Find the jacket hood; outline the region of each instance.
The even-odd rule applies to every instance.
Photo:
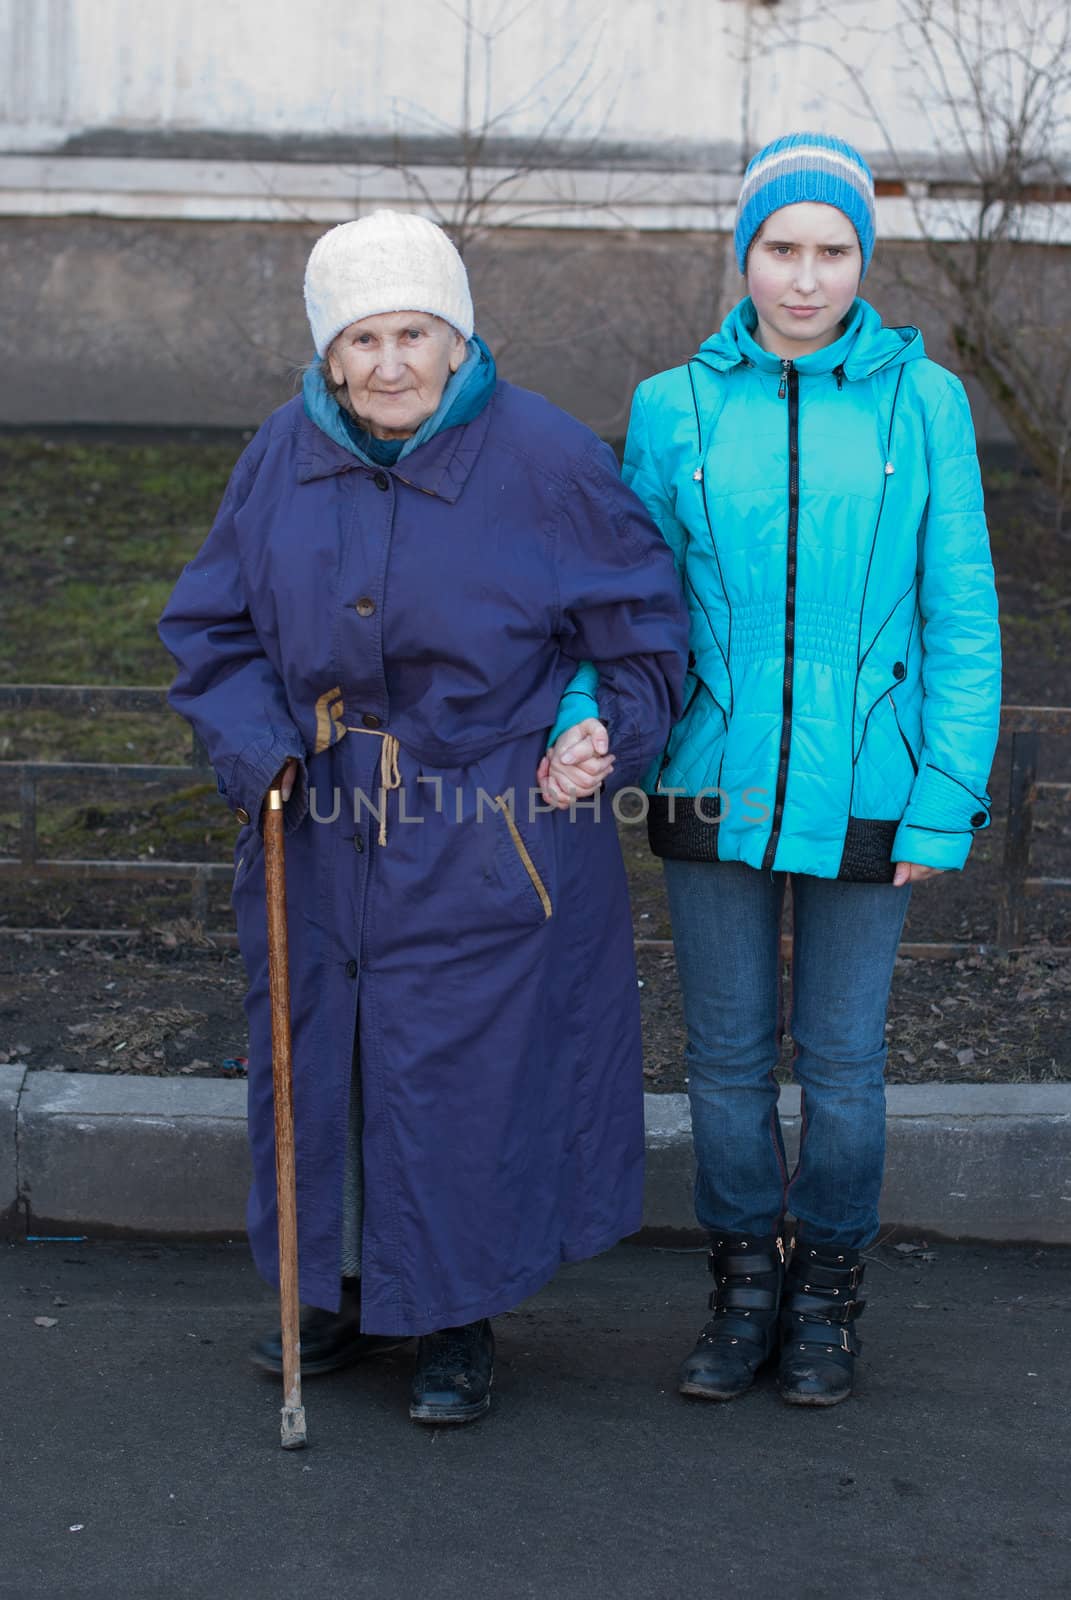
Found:
[[[883,368],[900,365],[925,357],[922,333],[914,326],[886,327],[875,309],[866,300],[855,298],[846,319],[844,332],[836,342],[794,361],[795,369],[802,375],[820,375],[842,370],[847,381],[866,379]],[[703,343],[694,359],[717,372],[726,372],[744,363],[765,372],[779,373],[782,359],[761,347],[753,336],[759,320],[751,297],[744,297],[727,316],[720,330]]]

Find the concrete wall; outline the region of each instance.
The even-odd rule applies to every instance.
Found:
[[[891,40],[887,0],[831,0],[817,21],[815,0],[449,0],[167,0],[0,0],[0,363],[0,424],[87,422],[250,426],[290,394],[309,347],[299,292],[307,249],[325,226],[379,204],[408,207],[464,227],[466,184],[495,199],[481,208],[482,235],[466,245],[481,326],[508,377],[542,390],[609,436],[621,434],[635,382],[691,352],[741,290],[726,247],[743,163],[758,143],[788,126],[833,125],[869,154],[879,175],[879,257],[867,293],[894,320],[921,322],[939,359],[948,310],[928,310],[919,292],[930,280],[919,237],[960,237],[975,225],[975,199],[940,180],[965,169],[965,156],[915,60],[909,74]],[[1028,208],[1031,238],[1071,242],[1071,204]],[[460,129],[488,133],[475,173],[459,161]],[[974,394],[981,435],[1001,439],[1001,423]],[[991,0],[995,49],[1013,11]],[[1054,244],[1046,272],[1068,279],[1067,251]],[[943,65],[955,83],[956,52]]]
[[[251,427],[295,392],[296,377],[311,351],[301,292],[305,258],[320,228],[306,224],[141,222],[105,218],[19,218],[0,221],[0,371],[0,424],[116,423]],[[631,394],[638,380],[691,354],[742,290],[727,237],[695,232],[620,234],[571,230],[509,230],[473,248],[470,261],[478,326],[495,351],[504,376],[545,393],[610,438],[623,434]],[[928,271],[920,245],[889,244],[879,251],[866,290],[889,320],[920,323],[935,357],[955,364],[943,338],[943,321],[918,294]],[[979,434],[988,441],[1005,438],[999,419],[972,388]],[[1071,287],[1071,252],[1060,253]]]

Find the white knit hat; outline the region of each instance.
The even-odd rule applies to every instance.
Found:
[[[318,240],[309,256],[304,281],[305,304],[317,353],[322,358],[340,330],[368,316],[399,311],[416,311],[436,315],[452,325],[467,341],[473,334],[474,316],[466,269],[460,255],[440,227],[417,215],[379,209],[368,216],[336,226]]]

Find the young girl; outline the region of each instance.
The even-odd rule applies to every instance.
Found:
[[[691,650],[684,711],[649,782],[651,847],[663,858],[688,1031],[687,1062],[696,1152],[698,1220],[712,1237],[713,1315],[681,1369],[681,1393],[722,1401],[743,1393],[780,1343],[778,1386],[790,1404],[833,1405],[851,1393],[864,1247],[876,1236],[884,1153],[884,1024],[895,957],[912,884],[963,867],[975,832],[990,825],[987,780],[998,731],[1000,680],[996,601],[971,418],[961,382],[926,357],[917,328],[887,328],[858,292],[874,246],[873,178],[862,156],[838,138],[805,132],[775,140],[749,163],[740,197],[734,243],[748,293],[689,363],[641,383],[634,400],[624,471],[671,545],[691,610]],[[803,1102],[797,1169],[787,1172],[774,1073],[784,1023],[779,993],[782,901],[791,876],[794,935],[790,1029]],[[546,782],[564,784],[571,767],[582,789],[607,758],[605,747],[564,734],[552,754]],[[787,1271],[781,1229],[787,1212],[798,1220]]]

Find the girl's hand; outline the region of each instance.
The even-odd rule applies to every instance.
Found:
[[[915,863],[901,861],[895,864],[893,887],[899,887],[920,882],[937,875],[944,870]]]
[[[615,758],[609,751],[608,733],[603,723],[595,718],[588,718],[566,730],[540,762],[537,771],[537,780],[545,804],[564,809],[577,800],[588,799],[595,794],[614,768]]]

